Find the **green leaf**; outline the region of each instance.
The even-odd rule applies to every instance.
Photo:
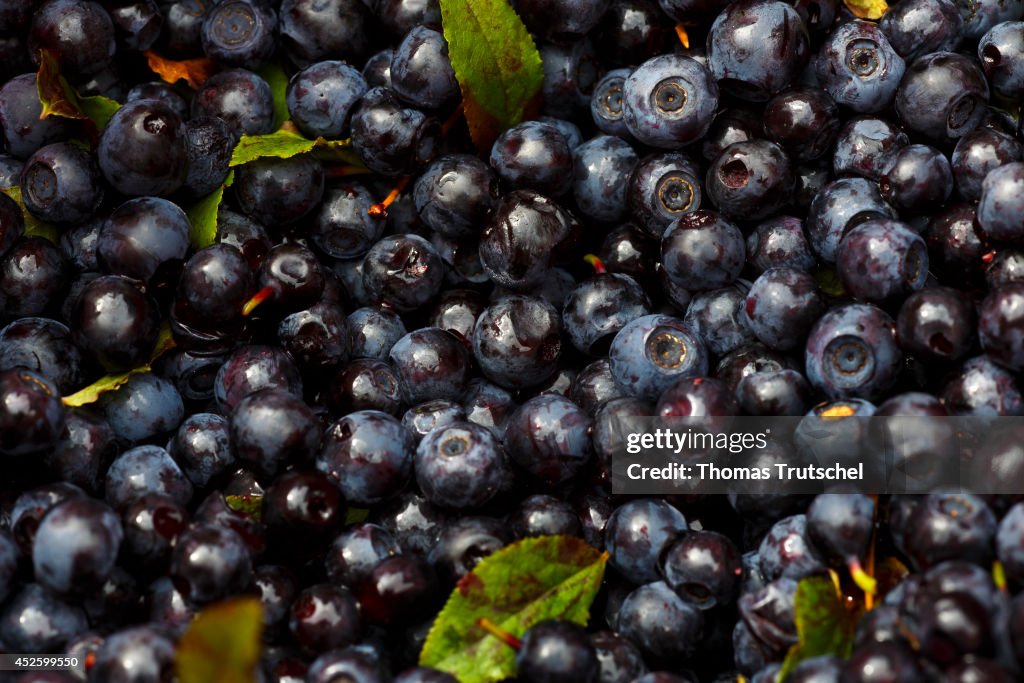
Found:
[[[286,94],[289,78],[279,63],[270,63],[255,72],[266,81],[270,87],[273,97],[274,121],[274,130],[278,130],[288,118],[288,111],[286,99]]]
[[[37,74],[37,90],[42,109],[40,119],[55,116],[84,121],[90,137],[95,141],[99,133],[121,105],[114,100],[101,96],[80,96],[59,72],[59,64],[53,52],[43,48],[40,52],[40,65]]]
[[[261,601],[257,598],[246,597],[234,599],[206,607],[194,619],[179,641],[176,652],[175,663],[179,683],[254,683],[257,679],[257,669],[260,659],[260,640],[263,626]]]
[[[262,496],[246,495],[226,495],[225,500],[228,507],[235,511],[248,516],[258,521],[261,519],[262,511]]]
[[[825,266],[820,268],[812,274],[818,286],[826,295],[836,298],[846,296],[846,291],[834,267]]]
[[[249,136],[242,136],[235,148],[229,166],[234,167],[245,164],[260,158],[269,157],[284,159],[312,151],[315,147],[318,151],[332,155],[336,161],[340,161],[359,164],[358,158],[347,149],[351,146],[351,140],[327,140],[321,137],[311,140],[285,126],[276,132],[267,135]]]
[[[234,180],[234,170],[231,170],[222,185],[205,197],[201,198],[185,211],[191,224],[190,235],[190,242],[196,250],[212,245],[216,240],[218,225],[219,208],[226,188],[231,186]]]
[[[344,523],[347,525],[364,523],[369,517],[369,508],[363,508],[351,507],[347,510]]]
[[[175,343],[168,324],[164,323],[160,330],[155,346],[148,363],[137,368],[121,373],[107,374],[86,387],[62,399],[64,405],[71,407],[78,407],[93,403],[99,399],[103,394],[116,390],[125,384],[132,376],[152,371],[152,364],[164,353],[174,347]]]
[[[834,582],[828,577],[815,576],[802,579],[797,588],[794,607],[798,641],[788,652],[777,679],[781,683],[802,660],[830,654],[844,659],[850,655],[857,618],[857,614],[846,607]]]
[[[475,144],[481,150],[488,149],[501,132],[529,117],[537,107],[544,76],[541,57],[531,36],[507,0],[440,0],[444,36],[448,43],[450,60],[462,92],[466,119]]]
[[[59,239],[59,233],[56,227],[48,223],[41,221],[28,211],[24,204],[20,186],[16,185],[8,188],[0,188],[0,192],[11,198],[19,207],[22,214],[25,231],[25,235],[42,237],[56,244]]]
[[[880,19],[888,10],[888,5],[886,0],[843,0],[846,6],[852,14],[861,19],[874,20]]]
[[[590,607],[601,584],[608,557],[580,539],[568,536],[543,536],[519,541],[486,557],[467,575],[461,579],[434,623],[420,654],[419,665],[436,668],[454,675],[462,683],[489,683],[515,675],[513,649],[478,626],[477,621],[485,617],[513,635],[520,636],[532,625],[547,619],[566,619],[584,626],[588,620]]]

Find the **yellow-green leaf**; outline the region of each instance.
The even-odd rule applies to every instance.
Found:
[[[219,207],[222,201],[225,188],[230,187],[234,179],[234,171],[231,170],[222,185],[205,197],[198,200],[185,211],[191,224],[190,241],[193,247],[198,250],[211,245],[216,241],[218,226]]]
[[[591,605],[599,589],[608,557],[578,538],[567,536],[542,536],[519,541],[484,558],[471,572],[461,579],[434,623],[420,654],[419,664],[451,673],[462,683],[488,683],[515,676],[514,650],[478,626],[478,619],[487,619],[514,636],[521,637],[530,626],[547,619],[566,619],[585,626]]]
[[[289,78],[281,66],[275,62],[266,65],[259,69],[256,73],[266,81],[270,87],[273,97],[274,121],[274,130],[278,130],[288,117],[286,94]]]
[[[101,96],[80,96],[59,72],[59,64],[54,54],[49,49],[41,49],[40,54],[40,65],[37,74],[37,90],[42,109],[40,118],[55,116],[85,121],[90,137],[94,139],[121,105],[112,99]]]
[[[267,135],[243,136],[234,149],[230,163],[231,168],[262,158],[269,157],[284,159],[316,150],[333,155],[335,160],[351,163],[359,163],[355,155],[348,150],[351,144],[351,140],[327,140],[321,137],[311,140],[285,126],[276,132]]]
[[[0,189],[0,191],[12,199],[19,207],[22,214],[25,230],[25,235],[42,237],[56,244],[59,239],[59,233],[56,227],[48,223],[41,221],[28,211],[24,204],[20,186],[15,186]]]
[[[888,10],[888,5],[886,0],[844,0],[846,6],[855,16],[861,19],[874,20],[880,19]]]
[[[262,511],[262,496],[254,495],[226,495],[225,500],[228,507],[235,511],[248,516],[258,521],[261,517]]]
[[[260,660],[260,642],[262,630],[262,607],[259,598],[246,597],[233,599],[207,607],[199,613],[182,636],[177,647],[175,664],[179,683],[254,683],[258,680],[256,669]]]
[[[813,273],[814,280],[823,293],[832,297],[842,297],[846,295],[845,289],[834,267],[825,266],[820,268]]]
[[[71,407],[78,407],[96,402],[104,394],[122,387],[132,376],[151,371],[153,362],[176,345],[168,325],[165,323],[161,328],[150,359],[146,364],[122,373],[115,373],[105,375],[88,386],[62,399],[64,405]]]
[[[450,60],[461,89],[466,119],[474,142],[479,149],[487,151],[500,133],[530,116],[537,106],[544,75],[541,57],[531,36],[507,0],[441,0],[440,5],[444,35],[448,43]]]
[[[847,608],[838,592],[835,583],[828,577],[817,576],[801,579],[796,590],[794,609],[798,641],[788,652],[778,676],[777,680],[782,683],[797,665],[805,659],[826,655],[834,655],[841,658],[847,658],[851,651],[857,618],[856,613]]]

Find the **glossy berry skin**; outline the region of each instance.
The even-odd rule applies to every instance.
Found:
[[[398,373],[403,393],[408,403],[413,404],[435,399],[455,399],[461,394],[469,377],[468,359],[465,347],[454,335],[438,328],[422,328],[406,335],[395,343],[389,354],[390,361]]]
[[[695,648],[703,630],[704,620],[702,611],[684,601],[661,580],[641,586],[630,593],[623,602],[618,613],[618,630],[635,643],[653,660],[689,657]]]
[[[286,225],[299,220],[311,212],[322,201],[324,190],[323,169],[319,161],[310,155],[304,154],[284,159],[264,158],[245,164],[238,169],[233,188],[238,205],[242,212],[266,226]]]
[[[330,60],[313,64],[292,76],[288,85],[286,99],[290,118],[303,133],[312,138],[319,136],[331,139],[344,137],[348,130],[351,111],[355,104],[368,88],[366,81],[358,70],[342,61]]]
[[[182,186],[187,175],[187,144],[184,124],[180,116],[168,105],[156,100],[143,100],[124,104],[111,118],[101,133],[97,153],[99,167],[105,179],[116,191],[129,196],[154,195],[169,195]]]
[[[702,341],[678,318],[656,314],[639,317],[620,330],[612,342],[609,353],[611,371],[616,380],[629,395],[652,399],[659,395],[676,381],[685,377],[706,376],[708,368],[707,351]]]
[[[397,494],[412,475],[414,447],[413,435],[394,417],[378,411],[366,410],[351,413],[333,424],[324,435],[322,447],[315,460],[315,467],[333,480],[349,503],[356,505],[374,505]]]
[[[601,351],[618,331],[635,318],[649,314],[650,305],[642,288],[629,276],[611,273],[604,273],[582,283],[572,290],[566,299],[562,314],[563,325],[575,347],[585,353],[596,353]]]
[[[389,305],[399,312],[409,312],[423,306],[435,297],[441,287],[444,275],[444,265],[434,247],[424,238],[411,234],[401,234],[383,238],[374,245],[366,255],[363,262],[363,285],[372,299]]]
[[[803,375],[796,370],[784,369],[776,371],[756,372],[741,379],[735,390],[738,403],[744,414],[759,416],[798,416],[806,413],[811,400],[811,389]]]
[[[272,55],[275,47],[276,14],[271,8],[253,0],[224,0],[208,10],[202,26],[201,35],[203,50],[207,57],[228,65],[254,68]]]
[[[910,64],[896,94],[895,108],[906,127],[922,136],[938,141],[956,140],[979,125],[985,112],[985,106],[989,98],[989,88],[981,69],[969,57],[947,52],[937,52],[919,58]]]
[[[217,372],[214,387],[214,393],[218,407],[225,413],[231,412],[240,400],[257,391],[270,388],[284,389],[297,396],[302,396],[302,381],[301,376],[291,356],[279,348],[259,345],[251,345],[238,348],[231,354]]]
[[[692,297],[683,319],[685,324],[701,338],[710,352],[719,355],[724,355],[755,340],[742,311],[750,284],[743,282],[738,282],[726,287],[697,293]]]
[[[42,106],[39,100],[35,73],[26,73],[8,80],[0,89],[0,120],[9,153],[19,159],[26,159],[39,148],[47,144],[63,140],[73,132],[69,121],[59,117],[41,118]]]
[[[417,482],[426,498],[439,506],[460,509],[480,507],[490,500],[503,486],[508,475],[504,448],[493,434],[487,428],[468,422],[455,422],[435,428],[427,434],[417,447],[414,463]]]
[[[744,0],[728,5],[716,18],[709,31],[706,43],[708,66],[723,88],[747,99],[763,102],[792,83],[804,68],[810,56],[810,44],[807,29],[796,10],[784,3],[767,0]]]
[[[599,76],[597,55],[592,41],[588,37],[565,44],[542,43],[539,47],[544,73],[544,79],[541,91],[543,103],[542,112],[548,116],[563,119],[571,119],[580,108],[586,107],[589,103],[593,88]]]
[[[358,683],[385,683],[388,679],[386,664],[377,648],[368,644],[363,644],[326,652],[312,661],[305,678],[310,683],[328,683],[342,679]]]
[[[351,645],[358,640],[361,630],[359,604],[356,599],[346,587],[327,584],[317,584],[302,591],[292,604],[289,613],[288,626],[293,638],[302,650],[313,654]]]
[[[1013,283],[1004,285],[990,292],[983,301],[978,312],[978,330],[981,346],[992,359],[1015,371],[1024,368],[1024,303],[1024,283]]]
[[[629,683],[638,679],[647,672],[647,666],[644,660],[642,652],[631,641],[612,631],[606,630],[591,634],[590,638],[597,657],[599,668],[598,680],[602,683]]]
[[[925,497],[912,511],[906,521],[906,532],[902,539],[902,550],[919,570],[923,571],[945,560],[960,559],[983,566],[991,561],[993,544],[997,531],[996,519],[988,506],[980,497],[967,493],[932,493]]]
[[[507,545],[511,539],[506,525],[500,520],[490,517],[463,517],[454,519],[434,532],[436,541],[432,540],[432,546],[428,558],[442,576],[452,581],[456,581],[470,572],[483,558]]]
[[[812,329],[807,342],[805,357],[807,379],[817,389],[831,398],[872,398],[888,388],[896,378],[903,356],[895,340],[895,323],[884,311],[870,304],[848,304],[834,308],[821,317]]]
[[[667,275],[675,284],[688,289],[708,289],[728,285],[738,277],[745,261],[745,242],[742,234],[734,224],[717,213],[709,210],[700,210],[685,215],[672,223],[665,233],[661,244],[663,264]]]
[[[630,213],[637,222],[637,226],[647,235],[660,240],[670,223],[688,212],[695,211],[700,208],[702,199],[702,184],[698,168],[685,154],[671,152],[645,157],[634,169],[626,191]]]
[[[277,477],[263,495],[261,520],[266,526],[268,539],[271,546],[285,553],[309,554],[309,548],[318,546],[328,539],[342,525],[345,509],[341,494],[333,482],[320,472],[304,470],[291,470]]]
[[[887,119],[874,116],[864,115],[849,119],[839,132],[832,158],[832,167],[835,175],[856,175],[872,180],[878,180],[882,173],[891,166],[896,153],[910,142],[907,134],[898,126]]]
[[[1007,571],[1007,575],[1019,584],[1024,578],[1024,506],[1019,503],[1010,508],[999,524],[996,539],[996,549],[997,557]]]
[[[800,219],[790,216],[778,216],[759,224],[746,238],[747,261],[761,272],[778,267],[786,267],[806,272],[811,270],[816,262],[805,235],[803,223]]]
[[[430,162],[436,154],[441,129],[436,121],[417,109],[405,107],[393,91],[383,87],[376,87],[369,90],[356,105],[351,118],[353,148],[365,165],[377,173],[394,176],[409,172],[419,166]]]
[[[981,195],[983,181],[990,172],[1006,164],[1021,161],[1024,156],[1024,147],[1011,136],[990,128],[978,128],[965,135],[958,141],[951,157],[951,165],[957,189],[961,197],[969,201],[977,201]]]
[[[35,537],[32,558],[35,578],[42,586],[59,594],[76,593],[83,594],[100,586],[113,569],[123,535],[120,519],[107,505],[89,498],[67,500],[53,507],[42,520]]]
[[[387,359],[390,350],[397,341],[407,333],[405,327],[398,315],[384,308],[358,308],[347,316],[350,352],[353,358],[369,358],[381,360]]]
[[[950,0],[912,0],[884,14],[878,26],[888,39],[894,50],[909,63],[923,55],[935,52],[957,50],[963,38],[963,25],[964,21],[956,4]]]
[[[538,494],[524,499],[508,518],[508,522],[517,538],[525,538],[533,536],[562,534],[576,536],[582,536],[580,519],[570,503],[548,495]]]
[[[305,372],[310,373],[319,370],[336,368],[348,360],[348,328],[340,307],[324,302],[320,302],[306,310],[297,312],[285,317],[281,322],[277,331],[278,339]]]
[[[566,193],[571,187],[573,179],[573,160],[572,153],[565,138],[557,128],[550,124],[538,121],[525,121],[503,132],[491,147],[490,164],[504,185],[513,189],[528,189],[545,193],[553,198]]]
[[[913,144],[903,148],[894,155],[892,165],[879,177],[879,187],[882,198],[899,210],[912,213],[923,212],[937,205],[942,205],[953,191],[953,177],[948,158],[938,150],[930,146]]]
[[[966,4],[957,0],[958,7],[964,19],[964,32],[966,40],[974,40],[982,38],[984,34],[996,25],[1002,22],[1012,22],[1024,19],[1024,8],[1005,0],[984,0],[975,4]]]
[[[333,411],[340,415],[361,410],[377,410],[396,417],[405,405],[400,378],[394,368],[388,363],[371,359],[358,359],[349,363],[332,378],[325,398]]]
[[[990,238],[996,240],[1017,240],[1024,234],[1019,221],[1014,219],[1024,207],[1024,166],[1024,162],[1017,161],[1003,165],[988,173],[981,185],[981,192],[977,210],[977,222]]]
[[[48,240],[41,237],[25,237],[18,241],[0,260],[0,308],[6,318],[43,315],[62,296],[67,287],[69,274],[68,262],[61,249]]]
[[[6,648],[15,649],[25,653],[44,653],[61,651],[65,643],[88,630],[86,614],[81,608],[59,598],[36,583],[29,583],[11,597],[0,612],[0,632],[3,636]]]
[[[723,215],[736,220],[761,220],[776,212],[789,201],[794,189],[794,177],[789,157],[779,145],[764,139],[733,143],[711,164],[706,179],[707,195]]]
[[[979,40],[977,52],[983,69],[994,91],[1004,97],[1017,98],[1024,94],[1024,21],[1008,21],[994,26]]]
[[[410,431],[418,442],[436,428],[447,426],[457,422],[465,421],[466,417],[465,411],[459,402],[445,399],[439,399],[421,403],[407,410],[403,415],[401,420],[404,427]]]
[[[416,208],[423,222],[438,233],[455,238],[477,234],[497,202],[498,194],[497,180],[493,170],[485,162],[474,156],[463,154],[451,154],[440,157],[429,165],[415,182],[413,193]]]
[[[674,507],[662,500],[648,498],[628,501],[616,509],[608,520],[605,532],[605,546],[609,553],[609,562],[625,579],[635,584],[645,584],[659,579],[658,562],[664,550],[681,534],[687,530],[686,518]]]
[[[628,140],[631,136],[623,118],[624,114],[623,97],[623,88],[626,78],[631,74],[632,70],[627,68],[609,70],[596,84],[590,101],[591,116],[595,124],[601,132]]]
[[[743,309],[748,325],[757,339],[769,347],[778,350],[790,350],[797,347],[826,308],[825,303],[812,276],[802,271],[784,267],[767,270],[754,282],[747,295]]]
[[[203,197],[220,188],[227,178],[230,160],[235,146],[235,134],[227,123],[218,117],[199,117],[185,122],[186,147],[188,160],[188,169],[184,185],[185,192],[192,197]],[[183,117],[188,115],[187,106],[183,103],[184,112]]]
[[[123,442],[137,443],[176,429],[184,416],[184,408],[181,396],[172,382],[151,373],[139,373],[132,376],[120,387],[103,395],[99,402],[116,437]]]
[[[1016,250],[999,251],[985,270],[985,281],[989,288],[993,289],[1003,284],[1022,281],[1021,274],[1024,254]]]
[[[974,337],[975,311],[968,298],[961,291],[946,287],[926,287],[910,295],[904,302],[897,317],[897,329],[900,346],[907,352],[925,360],[936,362],[947,362],[961,358],[970,350]]]
[[[210,524],[197,524],[183,534],[172,552],[169,575],[182,581],[189,600],[199,604],[215,601],[247,588],[252,580],[252,567],[249,551],[239,535],[226,527]]]
[[[823,46],[816,62],[817,76],[820,84],[837,104],[844,105],[860,113],[872,113],[881,111],[892,103],[906,68],[905,62],[895,51],[877,24],[862,20],[854,20],[838,27]]]
[[[659,569],[666,583],[684,600],[706,611],[717,605],[726,605],[733,601],[740,586],[742,567],[739,550],[728,537],[713,531],[696,531],[683,534],[666,549],[659,560]]]
[[[257,285],[259,290],[268,289],[271,293],[272,308],[282,312],[292,312],[304,309],[313,305],[320,300],[326,285],[326,278],[320,261],[310,249],[297,242],[283,242],[270,250],[259,272]]]
[[[437,109],[448,104],[459,95],[459,87],[448,56],[448,45],[442,33],[426,26],[414,26],[394,50],[390,67],[391,86],[399,97],[415,107],[423,109]]]
[[[222,416],[210,413],[195,413],[185,419],[168,445],[168,451],[180,465],[183,471],[196,488],[204,488],[213,480],[226,472],[235,462],[235,457],[230,448],[228,420]]]
[[[780,578],[798,580],[809,576],[824,573],[826,568],[821,557],[811,543],[808,535],[806,514],[788,516],[775,523],[763,538],[758,550],[759,565],[764,578],[771,582]]]
[[[526,402],[513,413],[506,425],[504,443],[511,460],[535,477],[550,484],[562,483],[572,478],[591,458],[591,446],[589,436],[591,425],[591,418],[571,401],[559,395],[543,394]]]
[[[434,568],[424,559],[411,554],[401,554],[382,559],[356,588],[360,606],[365,619],[371,623],[389,625],[416,623],[435,609],[438,602],[440,585]]]
[[[343,585],[354,586],[369,577],[371,571],[383,559],[401,553],[401,548],[391,533],[379,525],[370,523],[363,523],[349,527],[335,538],[327,551],[325,559],[325,567],[327,575],[333,582]]]
[[[57,321],[46,318],[21,318],[0,329],[0,370],[8,370],[19,367],[38,373],[53,382],[62,394],[69,394],[81,387],[86,369],[81,352],[72,342],[69,328]]]
[[[598,136],[575,148],[573,155],[574,159],[573,195],[581,211],[586,215],[599,221],[617,221],[625,215],[627,185],[638,159],[631,146],[620,138],[612,136]]]
[[[99,264],[106,273],[125,276],[146,282],[155,276],[162,267],[169,267],[174,262],[183,261],[189,247],[190,223],[184,211],[171,201],[155,197],[140,197],[126,202],[117,207],[107,220],[100,232],[96,244],[96,251]]]
[[[923,287],[927,277],[928,265],[928,252],[924,240],[906,224],[898,221],[884,219],[866,221],[843,236],[836,254],[836,269],[845,289],[857,298],[872,301],[880,301],[904,295]]]
[[[650,147],[676,149],[703,136],[711,125],[718,102],[719,91],[713,75],[704,65],[689,57],[671,54],[665,54],[646,60],[626,78],[622,88],[623,121],[632,136]]]
[[[861,560],[866,557],[874,526],[875,504],[870,497],[857,493],[842,494],[826,493],[816,496],[807,511],[806,524],[807,535],[817,550],[830,560],[845,563],[853,559]]]
[[[516,653],[516,665],[518,676],[537,683],[592,683],[597,680],[599,666],[596,652],[585,630],[573,622],[558,620],[547,620],[533,625],[523,634],[521,646]]]
[[[101,276],[87,284],[76,301],[70,322],[75,344],[98,361],[109,371],[128,370],[136,367],[147,360],[157,339],[159,318],[155,305],[136,283],[122,276]]]
[[[770,100],[766,106],[764,116],[764,126],[767,137],[784,148],[794,161],[806,161],[819,158],[830,148],[838,132],[840,123],[838,108],[829,95],[819,89],[803,87],[796,87],[781,93]]]
[[[560,43],[570,42],[590,32],[599,22],[611,3],[607,0],[584,0],[580,2],[553,2],[549,0],[515,0],[513,5],[530,31],[549,41]]]
[[[572,216],[551,198],[529,190],[518,190],[504,195],[488,220],[480,237],[480,261],[490,277],[496,284],[516,290],[525,290],[541,283],[549,270],[549,264],[555,251],[572,237],[577,227]]]
[[[1024,401],[1013,375],[986,355],[980,355],[967,360],[945,387],[942,393],[943,402],[952,415],[980,415],[991,416],[1024,414]]]
[[[330,0],[324,3],[313,0],[283,0],[279,13],[279,33],[289,55],[297,65],[304,66],[329,58],[357,60],[369,52],[372,14],[365,4],[356,0]]]
[[[241,316],[244,305],[253,294],[254,276],[248,262],[239,250],[226,244],[214,244],[195,253],[186,263],[179,282],[178,296],[183,298],[196,315],[213,322],[225,322],[235,320]]]
[[[48,0],[33,13],[28,36],[29,53],[34,63],[38,64],[41,50],[50,50],[63,71],[71,75],[81,76],[97,72],[109,63],[115,52],[114,27],[109,14],[97,3],[84,0]]]
[[[33,215],[45,222],[65,225],[83,222],[95,212],[103,198],[103,187],[102,178],[95,158],[88,151],[69,143],[55,143],[39,149],[27,160],[21,175],[22,196],[26,207]]]
[[[538,298],[522,296],[508,296],[483,311],[477,320],[473,335],[473,355],[484,376],[502,386],[511,389],[521,389],[539,384],[555,373],[562,350],[561,325],[557,311],[549,304]]]
[[[180,505],[186,505],[192,497],[193,489],[191,484],[177,464],[163,448],[152,446],[137,446],[119,455],[112,463],[107,473],[104,496],[107,502],[116,509],[121,510],[146,493],[160,493],[168,496]]]
[[[192,102],[192,117],[215,116],[224,120],[237,136],[246,135],[263,135],[273,132],[274,117],[272,92],[266,81],[256,74],[245,69],[230,69],[216,74],[205,81],[196,93]]]
[[[61,435],[65,424],[65,411],[56,386],[43,376],[20,367],[0,372],[0,400],[6,408],[0,415],[0,453],[6,456],[22,456],[47,450],[53,447]]]
[[[308,461],[317,451],[320,438],[320,423],[310,407],[298,397],[282,389],[265,389],[245,396],[235,405],[230,415],[230,429],[232,450],[239,459],[252,465],[260,471],[271,475],[279,470],[285,463]]]
[[[882,198],[876,185],[864,178],[842,178],[826,185],[819,191],[810,205],[806,225],[807,237],[814,252],[826,263],[835,262],[837,248],[845,233],[865,220],[876,218],[888,218],[895,217],[892,209]]]

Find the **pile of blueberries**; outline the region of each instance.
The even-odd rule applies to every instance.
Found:
[[[1024,4],[1019,0],[896,0],[879,22],[857,19],[840,0],[517,0],[512,5],[535,39],[545,70],[536,116],[504,131],[483,155],[471,141],[435,0],[0,0],[0,392],[0,653],[73,653],[89,666],[77,672],[0,673],[2,683],[161,683],[174,680],[175,643],[201,609],[237,595],[258,595],[263,605],[262,683],[453,683],[451,675],[416,666],[417,654],[447,594],[483,558],[522,537],[576,535],[611,557],[588,627],[553,620],[516,634],[519,681],[539,683],[773,682],[797,638],[794,596],[802,578],[835,575],[859,617],[848,658],[824,655],[801,662],[787,682],[998,682],[1024,678],[1024,496],[939,492],[919,496],[854,494],[613,497],[609,477],[616,418],[636,416],[1023,415],[1024,350]],[[275,103],[266,65],[286,70],[288,124],[307,138],[352,139],[350,160],[319,151],[239,165],[222,197],[214,244],[197,250],[188,210],[224,185],[239,138],[275,132]],[[123,105],[99,131],[82,120],[42,115],[35,71],[48,54],[80,96],[103,95]],[[197,89],[161,82],[148,67],[146,52],[214,67]],[[76,407],[61,401],[107,374],[136,370],[124,385]],[[1001,477],[1024,468],[1024,438],[1004,440]],[[866,597],[845,567],[875,568],[878,592]]]

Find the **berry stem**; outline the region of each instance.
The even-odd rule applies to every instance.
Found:
[[[684,48],[689,49],[690,47],[690,42],[688,34],[683,24],[678,22],[675,26],[675,31],[680,42]]]
[[[252,312],[257,307],[272,296],[274,291],[272,287],[266,286],[260,290],[247,301],[243,307],[242,312],[242,316],[249,316]]]
[[[848,565],[850,574],[854,582],[865,594],[866,607],[870,610],[870,606],[867,604],[868,596],[873,596],[877,590],[877,583],[876,579],[868,574],[862,567],[859,560],[854,558],[849,561]]]
[[[1006,593],[1008,590],[1007,580],[1004,565],[998,560],[993,562],[991,573],[993,580],[993,582],[1000,591]]]
[[[593,254],[587,254],[583,256],[583,260],[590,264],[594,268],[595,274],[603,274],[607,272],[607,269],[599,257]]]
[[[400,195],[410,180],[410,176],[402,176],[398,181],[383,201],[373,204],[368,210],[369,215],[376,218],[386,218],[388,208]]]
[[[486,631],[491,635],[497,638],[510,647],[518,651],[522,646],[521,640],[488,619],[484,618],[480,618],[475,622],[478,626]]]

